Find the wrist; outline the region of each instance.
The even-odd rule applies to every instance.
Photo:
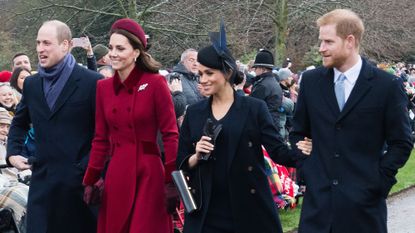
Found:
[[[88,54],[87,52],[87,58],[93,58],[94,56],[93,52],[92,54]]]

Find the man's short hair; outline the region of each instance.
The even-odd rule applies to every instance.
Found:
[[[190,52],[195,52],[197,53],[198,51],[192,48],[188,48],[190,49],[186,49],[181,55],[181,57],[180,62],[183,63],[183,62],[187,57]]]
[[[340,37],[344,39],[349,35],[353,35],[356,40],[356,46],[359,47],[361,41],[363,36],[364,31],[364,27],[362,19],[354,12],[350,10],[346,9],[336,9],[329,12],[317,19],[317,26],[319,27],[332,24],[336,25],[336,34]]]
[[[14,59],[20,56],[25,56],[29,57],[26,53],[22,52],[18,52],[20,53],[17,53],[12,57],[11,62],[12,66],[14,66]]]
[[[64,40],[71,41],[72,39],[72,34],[70,29],[68,25],[58,20],[51,20],[43,23],[42,26],[50,24],[55,26],[56,28],[57,34],[57,38],[59,43],[63,42]]]

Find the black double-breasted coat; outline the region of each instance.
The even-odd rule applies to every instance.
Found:
[[[295,166],[294,158],[289,150],[280,140],[270,114],[264,101],[249,97],[234,95],[235,99],[232,108],[236,108],[230,114],[230,124],[222,127],[228,127],[231,137],[227,139],[228,154],[215,154],[215,156],[227,156],[227,176],[229,187],[229,198],[231,206],[234,231],[240,233],[278,233],[282,231],[275,204],[272,197],[265,170],[264,159],[261,144],[265,147],[273,160],[280,164]],[[192,169],[187,168],[188,157],[195,153],[195,146],[202,136],[203,127],[210,113],[211,98],[197,103],[189,107],[182,126],[179,141],[179,149],[177,161],[178,167],[187,171],[192,179],[192,186],[195,190],[195,197],[201,210],[185,216],[184,233],[201,233],[207,212],[212,188],[212,166],[214,161],[203,162]]]

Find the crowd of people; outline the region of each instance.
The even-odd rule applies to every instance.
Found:
[[[415,65],[395,64],[374,64],[360,56],[359,50],[364,30],[363,21],[351,10],[336,9],[320,17],[317,22],[323,66],[293,74],[291,61],[288,57],[281,67],[276,68],[273,53],[266,49],[259,50],[254,59],[246,65],[235,59],[227,47],[225,25],[222,21],[219,32],[210,33],[211,44],[198,50],[189,48],[182,53],[179,63],[171,69],[160,70],[163,66],[150,55],[144,30],[135,20],[125,18],[116,21],[111,25],[108,46],[100,44],[92,46],[88,37],[72,38],[70,27],[58,20],[45,21],[40,27],[36,39],[37,69],[33,71],[27,53],[18,53],[11,59],[12,72],[0,72],[0,161],[4,166],[0,174],[0,208],[11,209],[18,232],[39,233],[53,232],[90,233],[171,233],[175,228],[185,233],[282,232],[277,209],[294,207],[299,194],[304,195],[299,232],[310,233],[387,232],[385,199],[394,183],[397,170],[404,165],[411,151],[415,125]],[[184,212],[170,173],[178,169],[185,171],[198,209],[191,213]],[[81,67],[70,52],[75,47],[81,47],[86,51],[87,67]]]

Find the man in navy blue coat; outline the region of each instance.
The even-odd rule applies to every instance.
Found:
[[[94,131],[95,99],[96,82],[100,78],[99,74],[80,67],[69,52],[71,45],[71,31],[67,25],[59,21],[53,20],[44,23],[38,31],[36,48],[39,60],[38,73],[29,78],[24,82],[23,95],[21,102],[18,107],[10,129],[7,152],[8,163],[19,169],[32,168],[32,177],[28,200],[27,221],[27,232],[34,233],[58,232],[63,233],[87,233],[96,232],[96,217],[82,200],[83,192],[82,180],[87,163]],[[35,134],[36,155],[32,160],[33,165],[30,165],[28,159],[20,155],[24,146],[24,139],[30,127],[32,123]]]
[[[326,14],[318,19],[320,47],[324,67],[305,72],[302,79],[293,126],[293,130],[290,136],[292,144],[307,136],[313,139],[313,150],[310,157],[302,162],[301,169],[307,188],[304,199],[299,228],[299,233],[387,233],[387,212],[385,200],[391,188],[396,182],[395,176],[398,169],[404,165],[408,158],[412,148],[407,108],[407,99],[400,78],[391,75],[372,66],[359,56],[359,47],[364,29],[363,22],[354,12],[347,10],[335,10]]]

